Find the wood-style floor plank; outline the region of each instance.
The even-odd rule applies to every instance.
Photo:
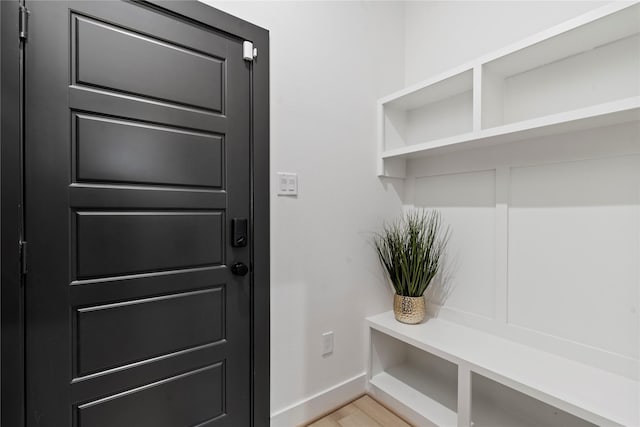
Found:
[[[325,417],[309,425],[309,427],[341,427],[339,423],[331,419],[332,418]]]
[[[401,419],[369,396],[366,395],[342,407],[307,426],[309,427],[410,427],[412,426]]]
[[[352,403],[363,412],[367,414],[382,426],[387,427],[411,427],[410,425],[373,399],[370,396],[366,395]]]
[[[384,427],[366,414],[360,411],[344,418],[339,421],[341,427]]]
[[[360,411],[358,408],[351,404],[349,404],[340,408],[328,415],[332,419],[337,422],[354,414]]]

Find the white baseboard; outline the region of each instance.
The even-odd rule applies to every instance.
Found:
[[[285,408],[274,412],[271,416],[270,427],[290,427],[299,426],[316,418],[352,400],[365,393],[366,389],[366,372],[356,376]]]

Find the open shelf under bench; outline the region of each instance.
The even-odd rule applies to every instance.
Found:
[[[420,325],[406,325],[396,321],[391,311],[367,318],[370,334],[369,384],[375,396],[392,400],[385,402],[417,425],[470,426],[475,415],[479,418],[488,413],[500,420],[500,415],[490,414],[496,411],[482,405],[492,400],[471,385],[472,378],[488,379],[493,389],[502,387],[507,395],[519,395],[518,400],[509,407],[517,409],[523,399],[531,399],[529,414],[524,414],[520,425],[532,425],[524,419],[544,407],[557,408],[554,425],[562,426],[575,425],[640,426],[640,382],[627,378],[493,335],[435,318],[430,318]],[[513,425],[514,413],[504,413],[502,419]],[[397,405],[404,405],[409,414],[403,412]],[[457,395],[457,403],[452,403],[453,396]]]

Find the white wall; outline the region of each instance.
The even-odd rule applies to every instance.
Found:
[[[447,299],[441,297],[439,315],[464,324],[489,331],[634,378],[639,377],[640,338],[640,125],[627,124],[409,161],[405,204],[439,208],[453,229],[448,255],[452,263]],[[602,5],[602,2],[409,2],[406,7],[406,49],[405,76],[407,85],[422,80]],[[559,105],[568,108],[584,94],[559,86],[556,94],[543,92],[544,104],[520,106],[529,114],[536,114],[535,108],[551,111]],[[545,87],[545,81],[561,74],[576,73],[575,79],[589,76],[593,68],[570,67],[559,74],[554,66],[547,67],[554,76],[545,76],[545,72],[522,73],[511,80],[533,78],[538,87]],[[637,78],[621,79],[628,93],[639,93],[640,85]],[[510,109],[504,114],[519,114]]]
[[[316,416],[364,390],[365,352],[364,317],[389,309],[392,296],[382,279],[381,271],[369,241],[370,233],[379,229],[382,220],[399,214],[401,202],[396,191],[377,180],[375,168],[375,102],[378,97],[403,87],[403,7],[402,3],[370,2],[224,2],[206,0],[213,6],[270,30],[271,66],[271,240],[271,393],[272,425],[295,426]],[[298,172],[300,195],[296,198],[276,197],[275,178],[276,171]],[[325,359],[321,355],[321,333],[335,331],[335,353]],[[305,401],[346,381],[346,385],[324,397]]]

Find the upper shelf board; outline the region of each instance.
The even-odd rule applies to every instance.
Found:
[[[388,98],[384,98],[379,101],[386,108],[391,108],[405,111],[414,109],[449,98],[458,94],[471,91],[473,87],[473,69],[468,70],[443,77],[439,76],[426,84],[422,84],[405,90],[401,93],[397,93]]]

